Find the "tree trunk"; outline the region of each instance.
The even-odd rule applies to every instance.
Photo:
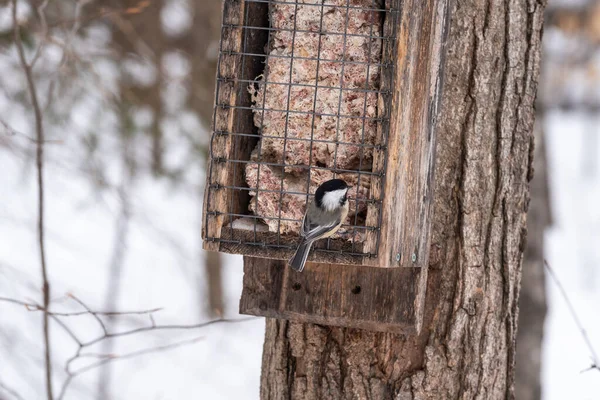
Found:
[[[191,78],[192,91],[191,98],[192,107],[199,115],[202,120],[209,127],[212,120],[215,98],[215,79],[219,46],[219,35],[221,31],[222,12],[221,14],[222,0],[193,0],[194,27],[191,31],[193,47],[190,52],[192,65]]]
[[[530,186],[531,198],[530,209],[527,222],[528,230],[528,239],[524,257],[519,304],[519,327],[517,339],[515,395],[518,400],[540,400],[542,392],[540,379],[542,343],[546,310],[546,294],[544,274],[544,231],[551,223],[546,159],[541,115],[538,115],[535,132],[536,143],[534,157],[534,166],[535,174]]]
[[[544,2],[505,0],[478,2],[458,0],[451,3],[453,8],[447,47],[442,108],[439,120],[431,252],[423,333],[417,336],[404,336],[267,319],[261,386],[261,399],[397,399],[490,399],[513,398],[515,347],[521,263],[525,246],[528,185],[532,172],[534,102],[539,68],[541,31]]]
[[[192,67],[191,72],[191,80],[192,88],[190,98],[190,106],[198,115],[204,124],[209,128],[212,119],[215,97],[215,78],[219,45],[219,37],[222,18],[221,9],[221,0],[194,0],[192,3],[194,19],[191,42],[193,46],[189,51]],[[222,273],[222,258],[220,253],[201,250],[205,274],[202,277],[203,289],[201,303],[206,305],[204,312],[211,318],[223,318],[224,308]],[[202,205],[204,197],[204,187],[199,192],[199,200]],[[202,153],[207,157],[209,152],[208,144]],[[206,159],[202,159],[203,167]]]
[[[206,275],[206,286],[205,290],[209,293],[206,294],[204,290],[202,292],[203,296],[207,296],[207,299],[203,298],[201,299],[203,303],[206,303],[206,315],[212,318],[222,318],[224,314],[224,304],[222,278],[222,264],[220,254],[216,252],[203,251],[204,256],[204,264]]]

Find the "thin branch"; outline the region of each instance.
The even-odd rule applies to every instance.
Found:
[[[169,350],[187,345],[196,343],[206,337],[200,336],[195,338],[174,343],[171,344],[144,349],[129,353],[117,355],[118,354],[81,354],[79,358],[88,357],[100,358],[100,361],[93,363],[79,369],[72,374],[76,376],[93,369],[112,362],[128,359],[140,356]]]
[[[75,334],[59,317],[55,315],[51,315],[51,317],[73,340],[74,341],[78,344],[80,349],[83,345],[83,344]]]
[[[104,336],[82,343],[85,347],[93,345],[104,340],[120,337],[132,335],[139,333],[151,331],[181,330],[190,330],[203,328],[211,325],[224,323],[224,324],[244,322],[256,319],[256,317],[247,317],[249,318],[229,319],[217,319],[198,324],[184,325],[159,325],[137,328],[120,332],[110,333]]]
[[[91,314],[98,323],[102,329],[105,335],[109,333],[108,332],[104,323],[97,314],[94,314],[90,308],[82,301],[77,298],[76,296],[71,294],[70,297],[79,304],[85,309],[87,313]]]
[[[30,311],[38,310],[38,305],[31,303],[29,303],[22,301],[10,298],[2,297],[0,297],[0,301],[5,302],[11,303],[24,306],[25,307]]]
[[[600,371],[600,364],[598,356],[588,335],[587,332],[577,314],[574,307],[567,294],[565,289],[552,268],[550,266],[546,259],[544,260],[544,264],[551,278],[555,283],[558,288],[561,295],[565,301],[570,313],[576,324],[582,336],[587,347],[591,354],[592,360],[592,365],[584,371],[588,371],[592,369],[596,369]]]
[[[156,308],[143,310],[123,311],[97,311],[87,308],[86,311],[70,312],[59,312],[48,310],[48,314],[61,317],[72,317],[86,315],[111,316],[149,315],[161,311],[163,308]],[[0,297],[0,302],[6,302],[24,306],[29,311],[46,311],[41,305],[30,302],[27,302],[11,298],[4,297]]]
[[[48,309],[50,296],[50,285],[48,279],[47,268],[45,254],[44,229],[44,191],[43,168],[43,145],[44,137],[42,112],[38,102],[37,91],[33,77],[31,65],[27,63],[24,47],[22,41],[19,22],[17,18],[17,0],[12,0],[12,16],[14,27],[14,38],[20,61],[26,77],[28,89],[30,95],[35,117],[36,137],[36,157],[38,192],[38,237],[42,280],[43,284],[43,330],[45,353],[46,383],[47,400],[53,400],[52,373],[49,321]]]
[[[90,15],[74,17],[69,19],[58,19],[50,24],[50,28],[72,26],[76,23],[81,26],[115,14],[118,15],[129,15],[138,14],[149,5],[144,1],[142,0],[135,6],[124,9],[120,9],[102,6],[100,10],[88,13]],[[92,1],[86,1],[84,5]]]
[[[108,316],[113,316],[136,315],[143,315],[155,313],[162,310],[164,308],[154,308],[146,310],[126,311],[91,311],[91,314],[97,315]],[[71,316],[88,314],[88,312],[77,312],[73,313],[69,313],[64,316]]]
[[[0,120],[0,124],[4,129],[4,133],[8,136],[15,136],[22,137],[32,143],[36,144],[37,140],[24,133],[17,130],[12,127],[6,122],[1,119]],[[51,144],[64,143],[60,140],[47,140],[43,142],[46,144]]]
[[[24,400],[24,398],[20,395],[12,388],[0,381],[0,392],[3,391],[9,394],[17,400]]]
[[[26,134],[22,132],[18,131],[13,128],[6,122],[1,119],[0,120],[0,125],[4,127],[4,130],[8,136],[20,136],[24,137],[30,141],[35,142],[35,139],[34,139],[30,137]]]
[[[193,344],[204,338],[203,336],[163,346],[158,346],[153,348],[145,349],[130,353],[120,355],[87,353],[78,355],[79,358],[90,357],[101,358],[101,360],[84,367],[74,372],[70,372],[62,387],[57,400],[62,400],[70,384],[75,377],[91,370],[113,362],[132,358],[158,352],[166,351],[187,345]]]
[[[105,316],[114,316],[137,315],[143,315],[155,313],[162,310],[164,308],[155,308],[146,310],[126,311],[90,311],[89,314]],[[83,315],[88,314],[87,310],[82,312],[64,313],[65,314],[58,313],[54,313],[55,315],[66,316],[72,316]]]
[[[67,297],[77,302],[86,311],[73,313],[59,312],[54,312],[44,308],[38,304],[0,296],[0,301],[23,306],[30,311],[42,311],[58,325],[77,345],[77,350],[66,362],[64,368],[67,376],[60,390],[57,400],[61,400],[75,377],[88,371],[113,361],[130,358],[158,351],[162,351],[192,343],[202,339],[199,337],[194,339],[142,350],[121,355],[117,355],[110,353],[83,353],[83,351],[92,346],[115,338],[147,332],[175,330],[190,330],[199,329],[213,325],[224,323],[229,324],[254,320],[258,317],[251,317],[236,319],[218,319],[196,324],[184,325],[157,325],[153,315],[162,309],[155,309],[125,312],[100,312],[92,310],[85,302],[70,293]],[[100,321],[99,315],[123,316],[130,315],[148,315],[150,325],[120,332],[108,332],[105,328],[103,334],[87,341],[82,341],[68,325],[62,321],[60,317],[71,317],[79,315],[91,315]],[[72,364],[82,358],[97,358],[101,360],[74,371],[71,370]]]
[[[102,7],[100,11],[91,13],[87,16],[78,18],[79,24],[82,25],[99,20],[112,14],[118,13],[123,11]],[[52,28],[65,28],[68,26],[73,26],[77,22],[75,17],[71,18],[59,19],[49,25],[51,29]]]
[[[48,26],[45,14],[45,10],[50,0],[44,0],[37,8],[37,12],[41,22],[42,28],[42,39],[37,47],[31,62],[30,64],[31,68],[33,68],[40,56],[42,52],[43,48],[45,44],[45,39],[48,35]]]
[[[256,319],[256,317],[249,317],[238,319],[220,319],[192,325],[155,325],[154,322],[151,326],[113,333],[108,333],[86,342],[81,342],[73,332],[64,323],[62,326],[79,346],[74,355],[68,359],[65,365],[65,370],[67,377],[61,388],[57,400],[61,400],[75,377],[88,371],[114,361],[130,358],[154,352],[166,350],[192,343],[202,339],[202,337],[167,345],[142,350],[122,355],[117,355],[102,353],[82,353],[83,350],[98,343],[117,337],[132,335],[144,332],[166,330],[188,330],[204,328],[211,325],[223,323],[235,323],[248,321]],[[97,362],[74,371],[70,370],[73,363],[82,358],[89,358],[92,357],[102,359]]]
[[[72,313],[54,312],[47,309],[38,304],[0,296],[0,301],[23,306],[30,311],[42,311],[58,325],[77,345],[77,350],[67,361],[64,367],[67,377],[60,390],[58,400],[63,398],[69,386],[75,377],[92,369],[119,359],[129,358],[158,351],[166,350],[200,340],[200,338],[142,350],[122,355],[116,355],[109,353],[81,353],[86,349],[94,345],[119,337],[134,335],[140,333],[155,331],[178,330],[189,330],[200,329],[212,325],[223,323],[235,323],[249,321],[257,318],[252,317],[237,319],[218,319],[196,324],[186,325],[157,325],[153,315],[162,309],[156,309],[126,312],[100,312],[92,310],[88,305],[76,296],[69,294],[67,297],[78,303],[85,311]],[[92,315],[97,319],[103,328],[103,334],[88,341],[82,341],[68,325],[62,321],[60,317],[71,317],[78,315]],[[120,332],[108,332],[98,315],[124,316],[129,315],[148,315],[151,325]],[[72,364],[82,358],[90,358],[90,356],[101,360],[75,371],[71,371]]]
[[[593,370],[599,370],[600,372],[600,366],[595,364],[596,363],[592,363],[592,365],[585,369],[580,372],[580,373],[584,373]]]
[[[92,1],[93,0],[78,0],[76,5],[74,18],[74,22],[72,26],[70,34],[71,36],[71,41],[73,37],[74,38],[81,26],[82,21],[81,19],[81,15],[84,7]]]

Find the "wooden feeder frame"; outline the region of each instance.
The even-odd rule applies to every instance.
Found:
[[[269,27],[269,0],[224,0],[223,23],[217,80],[217,94],[204,211],[203,239],[205,249],[245,255],[244,289],[240,306],[240,313],[391,332],[414,333],[421,329],[430,242],[430,228],[435,152],[436,117],[440,101],[446,28],[449,17],[447,0],[385,0],[385,18],[383,30],[382,64],[393,65],[389,79],[382,75],[381,93],[391,95],[389,128],[378,130],[378,137],[385,137],[385,145],[373,151],[373,172],[386,179],[371,179],[370,199],[382,199],[380,207],[369,205],[366,224],[377,227],[367,231],[366,239],[357,251],[350,251],[348,242],[330,239],[326,248],[311,252],[306,270],[300,274],[285,267],[299,238],[271,232],[233,229],[226,217],[228,208],[241,217],[248,214],[249,195],[247,189],[229,193],[222,189],[244,187],[244,164],[224,162],[235,152],[248,158],[261,134],[237,136],[227,133],[254,130],[250,99],[239,98],[241,82],[234,77],[257,77],[265,66],[261,62],[240,63],[243,52],[264,53],[269,31],[248,28],[259,26]],[[260,245],[274,240],[276,234],[279,246]],[[381,94],[379,105],[386,103]],[[238,103],[244,107],[230,107]]]

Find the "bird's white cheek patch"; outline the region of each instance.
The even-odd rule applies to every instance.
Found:
[[[328,211],[333,211],[340,207],[340,203],[342,198],[346,195],[347,189],[341,189],[326,193],[323,197],[322,202],[322,206]]]

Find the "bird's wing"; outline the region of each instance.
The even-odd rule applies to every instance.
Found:
[[[309,221],[307,218],[307,213],[305,213],[303,217],[301,229],[301,236],[306,236],[310,230],[310,228],[311,230]]]
[[[329,232],[340,224],[340,218],[331,221],[326,224],[322,225],[310,224],[305,215],[303,222],[302,235],[306,241],[310,241],[319,239],[324,235]]]

